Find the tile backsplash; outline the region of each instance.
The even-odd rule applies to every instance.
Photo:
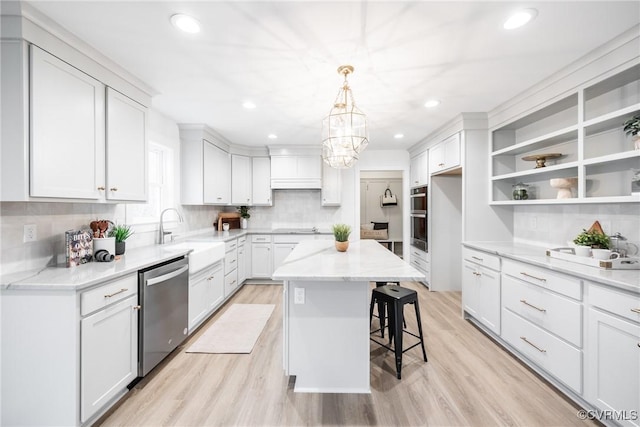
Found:
[[[514,241],[550,247],[564,246],[584,229],[588,229],[595,221],[599,221],[605,233],[610,235],[619,232],[632,244],[637,248],[640,244],[640,205],[636,203],[621,204],[543,205],[514,206]]]

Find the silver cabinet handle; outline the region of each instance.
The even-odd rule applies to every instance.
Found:
[[[233,280],[231,283],[231,285],[235,284],[236,282],[236,280]]]
[[[521,272],[520,274],[527,277],[532,278],[539,281],[546,282],[546,279],[533,276],[525,272]]]
[[[230,261],[230,263],[234,263],[237,261],[234,259]]]
[[[473,274],[477,276],[482,276],[482,274],[478,272],[475,272],[474,270]]]
[[[153,278],[149,279],[146,280],[146,286],[152,286],[162,282],[166,281],[179,275],[188,270],[189,266],[185,265],[171,272],[158,277]]]
[[[110,294],[104,295],[104,298],[110,298],[114,296],[127,291],[129,289],[125,288],[121,288],[120,290],[114,293]]]
[[[640,314],[640,308],[632,308],[631,311],[635,313]]]
[[[536,349],[540,352],[542,353],[546,353],[546,350],[542,349],[528,340],[526,337],[521,337],[523,336],[519,337],[525,342]]]
[[[473,256],[470,258],[477,260],[477,261],[481,261],[482,263],[483,259],[484,258],[475,257],[477,256]]]
[[[213,280],[215,276],[209,276],[211,277],[207,277],[207,279],[208,281]]]
[[[135,310],[140,310],[142,307],[139,305],[135,305],[137,306],[132,306],[132,309]]]
[[[103,191],[106,189],[104,186],[101,186],[97,187],[98,190]]]
[[[540,308],[534,305],[527,302],[526,300],[522,299],[520,302],[539,311],[542,312],[546,312],[546,309]]]
[[[118,191],[118,188],[117,187],[113,187],[109,189],[111,190],[110,191],[114,192]]]

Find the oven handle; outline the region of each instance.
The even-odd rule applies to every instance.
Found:
[[[426,218],[426,214],[411,214],[411,217],[420,218]]]
[[[176,270],[158,277],[153,278],[149,279],[146,280],[146,286],[152,286],[159,283],[166,281],[179,275],[188,270],[188,265],[185,265]]]

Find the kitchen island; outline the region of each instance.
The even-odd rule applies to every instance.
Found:
[[[296,377],[295,392],[350,393],[370,393],[369,348],[369,308],[371,281],[390,282],[424,280],[424,275],[374,240],[363,240],[351,242],[347,252],[337,252],[333,241],[322,240],[300,242],[271,278],[284,281],[283,308],[283,359],[285,374]]]

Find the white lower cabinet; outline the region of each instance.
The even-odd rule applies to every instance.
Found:
[[[125,388],[132,381],[137,377],[138,347],[138,310],[136,310],[138,298],[136,294],[88,316],[81,321],[81,421],[85,422]]]
[[[428,253],[424,251],[418,249],[414,247],[411,247],[410,254],[410,264],[424,274],[425,278],[424,283],[429,284],[430,282],[430,269]]]
[[[224,272],[225,276],[224,281],[224,297],[226,298],[236,291],[239,286],[237,269],[238,267],[238,244],[237,239],[225,242],[226,249],[224,263]]]
[[[211,312],[221,304],[224,298],[224,277],[223,262],[220,261],[189,277],[189,305],[188,309],[189,315],[189,334],[205,320],[206,320]]]
[[[275,271],[278,267],[282,265],[282,264],[286,258],[293,250],[296,247],[297,243],[273,243],[273,271]]]
[[[251,278],[271,278],[273,270],[272,266],[271,235],[253,235],[251,238]]]
[[[640,404],[640,296],[605,288],[595,284],[589,284],[588,292],[589,306],[588,312],[585,381],[585,393],[588,400],[601,410],[610,411],[620,424],[628,426],[640,426]]]
[[[500,335],[500,282],[499,259],[498,260],[498,270],[492,269],[480,264],[476,259],[498,258],[487,254],[468,256],[465,254],[465,260],[463,261],[462,290],[463,310],[494,332]]]
[[[247,262],[249,257],[247,256],[247,252],[246,237],[238,237],[237,258],[237,276],[239,287],[244,283],[248,276],[247,268],[248,264]]]

